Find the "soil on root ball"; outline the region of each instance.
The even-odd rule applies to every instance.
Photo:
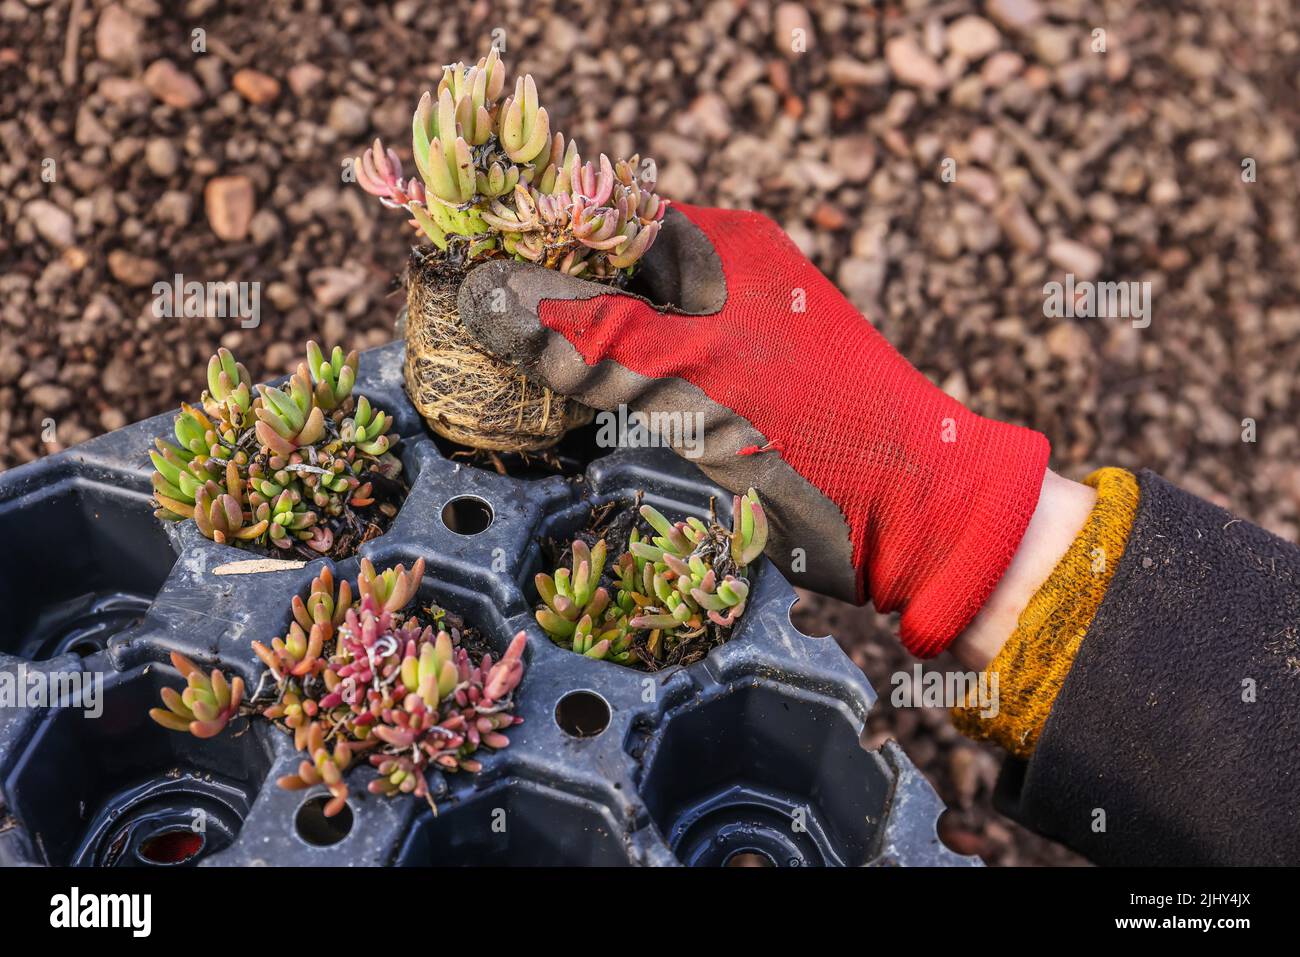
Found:
[[[457,311],[457,290],[468,269],[459,259],[417,248],[412,251],[406,274],[408,288],[404,374],[406,393],[431,430],[445,440],[488,453],[482,458],[500,471],[505,468],[501,455],[520,455],[527,466],[532,458],[543,459],[569,430],[592,421],[592,410],[533,381],[521,371],[483,351],[461,321]]]

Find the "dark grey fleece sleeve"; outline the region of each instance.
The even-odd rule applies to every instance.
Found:
[[[1070,846],[1098,864],[1300,864],[1300,548],[1144,471],[1139,475],[1140,503],[1125,553],[1028,762],[1009,761],[999,783],[998,806],[1011,817]]]

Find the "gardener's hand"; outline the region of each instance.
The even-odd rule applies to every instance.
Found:
[[[532,265],[496,260],[472,270],[458,295],[461,318],[486,349],[554,389],[604,411],[702,413],[703,443],[695,460],[710,478],[735,493],[755,486],[766,506],[772,530],[767,554],[795,584],[861,603],[869,596],[879,611],[901,611],[902,642],[920,656],[934,655],[970,623],[1012,561],[1040,498],[1050,446],[1042,434],[974,415],[915,371],[801,253],[773,222],[760,214],[674,205],[667,214],[661,234],[640,265],[639,283],[651,301]]]

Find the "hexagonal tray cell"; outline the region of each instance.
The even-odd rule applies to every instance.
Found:
[[[85,656],[101,650],[109,638],[141,620],[177,558],[162,527],[153,516],[147,493],[129,489],[130,476],[123,476],[121,488],[73,477],[60,467],[48,468],[37,462],[37,470],[26,472],[25,492],[0,503],[0,539],[6,544],[0,556],[0,602],[9,612],[0,623],[0,652],[31,660],[46,660],[68,652]]]
[[[523,590],[531,609],[535,609],[539,600],[533,580],[537,571],[554,572],[560,554],[578,533],[590,531],[593,517],[600,514],[600,523],[614,535],[604,534],[609,554],[605,584],[610,589],[608,577],[614,561],[626,546],[626,535],[638,521],[644,531],[648,528],[631,507],[640,495],[640,503],[654,506],[672,522],[691,516],[709,521],[711,503],[718,521],[726,527],[731,521],[731,497],[689,473],[695,471],[670,452],[666,454],[683,465],[672,472],[667,469],[652,476],[642,471],[645,459],[622,452],[609,457],[592,470],[593,481],[575,484],[572,497],[547,514],[540,522],[523,566]],[[746,612],[728,633],[723,643],[745,639],[748,617]],[[761,558],[749,568],[750,585],[755,585],[767,573],[768,562]],[[603,666],[624,668],[637,672],[649,672],[647,667],[596,663]],[[660,675],[678,666],[674,664],[659,668]],[[699,663],[701,659],[693,659],[687,665]]]
[[[629,850],[608,808],[531,781],[509,778],[483,790],[476,790],[440,809],[437,817],[426,811],[418,819],[398,855],[398,864],[424,866],[619,866],[631,864]]]
[[[171,866],[194,863],[232,843],[271,766],[271,753],[262,729],[248,729],[240,718],[223,734],[205,741],[164,729],[147,716],[164,686],[177,687],[184,683],[172,667],[155,664],[126,672],[98,671],[110,667],[105,654],[84,661],[84,675],[99,675],[102,690],[83,707],[53,707],[35,731],[22,757],[10,768],[3,783],[9,810],[29,837],[37,862],[56,865],[130,866]]]
[[[648,811],[680,862],[692,866],[854,866],[868,863],[878,846],[895,775],[879,755],[862,749],[854,723],[842,709],[825,700],[761,681],[732,687],[670,715],[661,736],[647,750],[640,789]]]

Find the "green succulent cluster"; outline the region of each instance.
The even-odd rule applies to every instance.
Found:
[[[760,556],[769,536],[766,517],[756,492],[751,488],[746,495],[734,497],[732,529],[692,517],[675,523],[647,504],[638,511],[649,527],[645,534],[635,526],[629,534],[628,549],[613,563],[609,588],[601,584],[606,575],[607,549],[603,538],[591,547],[581,540],[573,541],[571,566],[536,575],[535,583],[541,603],[536,612],[537,621],[555,643],[592,658],[624,664],[656,667],[681,660],[682,647],[714,630],[722,639],[743,613],[749,593],[748,566]]]
[[[595,162],[583,162],[574,143],[552,129],[531,74],[517,79],[512,95],[505,96],[505,69],[495,48],[471,67],[458,63],[445,67],[435,95],[426,91],[413,113],[412,151],[419,178],[405,179],[398,156],[379,141],[354,161],[357,183],[391,207],[407,210],[413,224],[440,250],[472,259],[508,255],[588,278],[611,279],[632,267],[655,241],[667,203],[654,194],[654,165],[635,156],[613,164],[603,153]]]
[[[150,454],[155,470],[152,479],[158,518],[172,520],[193,519],[202,534],[216,542],[288,549],[300,543],[316,552],[329,553],[335,538],[327,519],[343,515],[345,511],[374,504],[372,476],[396,477],[401,463],[390,453],[392,417],[372,408],[365,396],[352,396],[359,359],[336,346],[327,358],[315,342],[308,342],[305,359],[284,386],[258,385],[255,396],[248,370],[224,347],[208,361],[207,388],[197,406],[184,404],[174,422],[174,442],[160,436]]]
[[[518,633],[498,662],[489,654],[471,660],[458,623],[441,608],[405,612],[416,595],[426,567],[421,558],[408,571],[402,564],[380,573],[365,559],[354,588],[346,579],[337,583],[328,568],[315,578],[306,599],[294,596],[290,630],[267,645],[255,640],[251,647],[275,683],[271,695],[256,694],[249,709],[293,732],[295,747],[306,755],[294,773],[278,778],[279,786],[293,791],[323,784],[332,795],[323,812],[329,817],[341,811],[349,794],[345,773],[364,752],[378,773],[367,789],[381,795],[414,794],[432,802],[425,774],[432,769],[480,771],[479,748],[502,749],[510,743],[504,731],[523,720],[515,715],[513,695],[522,680],[525,633]],[[173,654],[173,663],[187,676],[188,686],[182,694],[163,688],[164,705],[149,712],[164,727],[206,738],[218,733],[238,710],[244,687],[238,678],[228,683],[218,669],[209,678],[184,658]]]

